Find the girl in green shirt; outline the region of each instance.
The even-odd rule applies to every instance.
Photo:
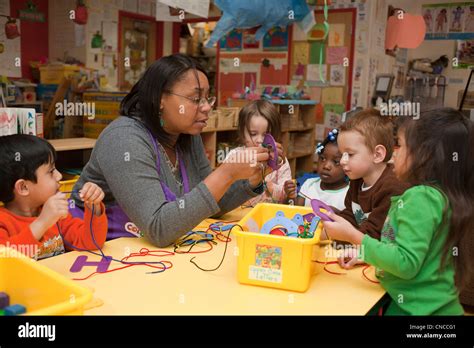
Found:
[[[413,185],[401,195],[392,197],[390,209],[382,231],[380,241],[362,233],[341,217],[330,215],[334,222],[324,222],[325,230],[332,239],[347,241],[360,246],[358,258],[376,267],[376,275],[392,300],[385,314],[398,315],[463,315],[463,309],[459,301],[459,290],[472,278],[471,253],[466,242],[469,233],[474,231],[474,128],[472,122],[454,109],[445,108],[431,112],[418,120],[410,120],[401,124],[398,133],[398,148],[394,156],[394,171],[398,178]]]

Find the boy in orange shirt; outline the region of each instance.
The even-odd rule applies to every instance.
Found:
[[[19,250],[29,256],[38,259],[46,258],[60,254],[75,247],[90,250],[102,247],[106,239],[107,229],[107,219],[102,201],[104,193],[97,185],[89,182],[85,184],[80,192],[80,196],[85,203],[85,213],[84,220],[72,217],[68,211],[69,204],[65,194],[58,191],[62,175],[55,169],[56,153],[53,147],[46,140],[30,135],[12,135],[0,137],[0,200],[6,205],[0,209],[0,245],[5,245]],[[92,219],[92,232],[90,229]]]

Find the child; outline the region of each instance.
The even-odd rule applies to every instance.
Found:
[[[418,120],[412,120],[400,127],[398,134],[399,149],[395,153],[395,172],[398,178],[414,185],[403,194],[392,198],[389,212],[383,228],[381,240],[363,234],[342,218],[334,214],[330,215],[336,222],[324,222],[325,228],[331,237],[347,241],[361,246],[360,258],[377,268],[376,275],[392,299],[386,314],[421,315],[462,315],[463,311],[458,298],[458,292],[455,286],[455,272],[461,288],[472,279],[471,254],[469,240],[474,229],[474,214],[473,179],[470,171],[474,157],[472,145],[474,133],[473,125],[460,113],[452,109],[446,108],[434,111]]]
[[[302,186],[296,199],[296,205],[311,207],[310,200],[314,198],[322,201],[329,205],[336,211],[344,209],[344,205],[345,197],[349,188],[348,182],[344,172],[340,164],[341,154],[338,149],[337,142],[338,131],[335,128],[322,143],[318,144],[316,151],[318,154],[318,160],[317,171],[320,177],[307,179]],[[285,182],[285,191],[288,197],[295,197],[296,193],[296,185],[292,180]]]
[[[275,140],[279,141],[281,130],[281,117],[277,110],[272,103],[266,100],[257,100],[251,102],[243,107],[239,114],[238,130],[239,142],[244,146],[231,150],[225,159],[228,160],[231,156],[235,156],[239,150],[245,147],[249,147],[262,146],[263,140],[267,133],[272,134]],[[291,170],[288,160],[279,158],[279,169],[265,176],[265,192],[262,194],[249,200],[246,205],[254,206],[258,203],[267,202],[274,202],[283,203],[286,199],[284,188],[284,182],[291,179]]]
[[[72,217],[68,212],[68,201],[64,193],[59,192],[59,182],[63,176],[55,169],[56,151],[47,141],[32,135],[12,135],[0,137],[0,200],[5,204],[5,208],[0,208],[0,245],[6,245],[19,250],[31,257],[38,259],[54,256],[63,253],[66,249],[73,249],[70,245],[83,249],[96,249],[104,244],[107,231],[107,219],[102,201],[104,193],[98,186],[92,183],[86,183],[79,193],[86,206],[85,221]],[[95,242],[89,228],[91,219]],[[93,208],[95,217],[91,216]]]
[[[374,109],[369,109],[360,112],[342,124],[338,139],[338,146],[342,156],[340,161],[342,168],[351,181],[345,200],[345,208],[338,215],[347,220],[362,233],[367,234],[374,238],[379,239],[381,230],[390,206],[390,197],[402,194],[408,186],[398,181],[393,172],[393,164],[386,163],[391,159],[394,145],[393,126],[390,120]]]

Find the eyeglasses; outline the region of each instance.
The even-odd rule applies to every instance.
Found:
[[[200,108],[204,107],[206,103],[209,104],[210,107],[213,107],[216,101],[216,97],[215,96],[207,97],[209,98],[201,97],[190,97],[183,95],[171,92],[165,92],[172,95],[174,95],[179,96],[187,99],[190,100]]]

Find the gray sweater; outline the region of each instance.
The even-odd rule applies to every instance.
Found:
[[[145,127],[140,121],[126,117],[118,117],[101,134],[93,150],[89,161],[84,168],[81,176],[73,189],[78,190],[87,182],[93,182],[102,188],[105,194],[104,202],[106,206],[118,204],[127,215],[153,244],[159,247],[168,246],[208,217],[218,217],[240,205],[257,194],[253,192],[247,180],[239,180],[232,185],[219,202],[215,200],[203,181],[212,171],[205,154],[204,146],[200,135],[192,136],[190,151],[183,154],[185,166],[189,179],[190,192],[184,195],[178,191],[178,186],[160,148],[160,175],[156,169],[156,157],[153,144]],[[160,183],[161,179],[178,197],[177,201],[167,202]],[[72,194],[77,206],[83,207],[77,195]]]

